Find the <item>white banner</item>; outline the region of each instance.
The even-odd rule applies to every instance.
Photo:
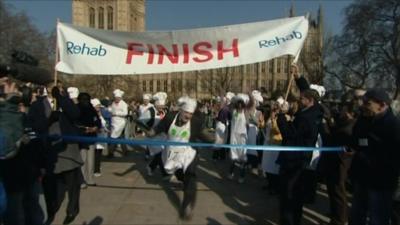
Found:
[[[57,31],[57,38],[60,56],[60,60],[56,66],[56,70],[70,74],[119,75],[126,75],[173,72],[209,69],[235,66],[260,62],[284,55],[291,55],[296,56],[300,52],[308,32],[308,21],[304,16],[228,26],[162,32],[120,32],[80,27],[58,22]]]

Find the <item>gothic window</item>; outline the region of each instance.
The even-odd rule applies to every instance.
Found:
[[[100,29],[104,29],[104,9],[103,7],[99,7],[98,18],[98,28]]]
[[[89,8],[89,27],[90,27],[94,28],[95,26],[95,9],[93,8]]]
[[[285,60],[283,62],[284,69],[284,73],[288,73],[288,63],[287,62],[289,61]]]
[[[159,80],[157,80],[157,91],[161,91],[161,81]]]
[[[142,89],[145,93],[147,91],[147,87],[145,79],[143,82],[142,80],[142,88],[144,89]]]
[[[269,61],[269,73],[273,73],[274,71],[274,60],[273,59]]]
[[[168,91],[168,87],[167,82],[168,84],[167,80],[164,80],[163,83],[164,89],[163,89],[166,93]]]
[[[278,59],[277,62],[277,73],[281,73],[282,61],[282,59]]]
[[[110,5],[107,9],[107,29],[109,30],[113,30],[113,9]]]

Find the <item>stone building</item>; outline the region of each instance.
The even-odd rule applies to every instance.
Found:
[[[264,87],[268,95],[276,91],[284,92],[287,88],[290,66],[294,57],[284,56],[264,62],[234,67],[198,71],[126,76],[104,76],[93,84],[89,84],[91,79],[85,79],[82,85],[98,86],[89,91],[98,95],[110,94],[113,88],[118,87],[126,91],[128,97],[139,98],[142,93],[154,93],[158,91],[166,91],[171,99],[186,94],[198,98],[209,98],[213,96],[222,95],[227,91],[240,92],[246,93],[250,91]],[[102,29],[125,31],[145,31],[145,0],[72,0],[72,24]],[[300,70],[314,83],[321,83],[323,75],[322,68],[323,17],[321,7],[318,11],[317,19],[310,17],[309,33],[299,61]],[[288,16],[294,16],[294,9],[292,5]]]

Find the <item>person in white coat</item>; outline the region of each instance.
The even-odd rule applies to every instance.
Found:
[[[150,94],[143,94],[143,102],[144,103],[139,106],[137,124],[139,127],[143,127],[144,129],[148,129],[153,127],[155,122],[156,110],[154,106],[150,101],[152,99],[152,95]],[[146,149],[145,150],[145,158],[146,160],[150,159],[151,154],[149,148],[146,146],[141,146]]]
[[[215,143],[218,144],[228,144],[229,137],[230,133],[230,122],[232,118],[231,110],[230,110],[229,106],[231,103],[232,98],[236,95],[235,94],[231,92],[227,92],[221,104],[221,109],[220,109],[216,118],[215,139]],[[213,151],[213,155],[212,156],[213,160],[221,160],[225,159],[226,155],[226,149],[224,148],[218,148]]]
[[[152,146],[148,146],[149,152],[152,157],[152,158],[146,169],[147,169],[147,175],[152,176],[154,171],[157,167],[159,167],[163,177],[169,177],[164,168],[164,166],[162,160],[162,151],[166,150],[165,149],[165,146],[161,145],[156,145]],[[167,113],[166,101],[168,96],[165,92],[157,92],[153,97],[155,107],[156,111],[154,118],[154,121],[153,128],[157,126],[165,117]],[[153,138],[157,140],[159,141],[166,140],[167,140],[167,135],[163,133],[160,133]]]
[[[258,90],[255,90],[251,93],[254,100],[254,105],[246,111],[247,125],[248,123],[247,132],[248,137],[247,144],[252,145],[263,144],[261,143],[257,143],[257,138],[259,137],[260,127],[264,127],[264,118],[263,113],[256,108],[263,102],[263,98],[261,94]],[[247,150],[246,152],[249,166],[254,169],[256,168],[261,170],[260,166],[261,162],[262,155],[262,151],[252,150]]]
[[[112,115],[111,122],[111,132],[110,137],[113,138],[118,138],[122,135],[126,125],[128,112],[128,106],[124,100],[122,100],[122,96],[124,95],[124,92],[119,89],[115,89],[113,93],[114,95],[114,99],[113,103],[109,106],[109,111],[110,111]],[[109,148],[108,157],[110,158],[114,157],[114,152],[116,148],[116,144],[110,144]],[[123,153],[126,154],[126,147],[124,151],[123,149]]]
[[[246,111],[250,109],[254,103],[253,99],[250,95],[239,93],[232,99],[233,107],[231,123],[230,144],[235,145],[246,145],[248,137],[247,131],[248,121],[246,117]],[[247,162],[247,149],[239,147],[235,147],[230,149],[230,155],[232,162],[229,172],[228,179],[233,179],[235,167],[238,167],[240,172],[238,182],[243,184],[244,180],[245,170],[245,166]]]
[[[169,141],[184,142],[192,142],[201,141],[210,143],[214,142],[214,136],[208,134],[204,121],[204,115],[198,110],[196,110],[197,104],[196,100],[188,97],[182,97],[178,103],[179,111],[175,112],[169,112],[161,122],[153,129],[147,132],[149,136],[154,136],[160,133],[166,133]],[[193,210],[195,203],[197,191],[196,172],[197,162],[196,158],[197,152],[191,146],[167,146],[163,157],[164,167],[167,173],[171,174],[175,174],[178,180],[183,182],[183,192],[184,190],[183,200],[180,209],[180,217],[187,220],[191,219]]]

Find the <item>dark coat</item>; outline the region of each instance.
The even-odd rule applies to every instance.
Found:
[[[353,128],[352,142],[352,146],[355,152],[350,171],[350,175],[352,179],[377,190],[394,190],[397,185],[399,175],[400,163],[400,152],[399,148],[400,144],[400,122],[394,115],[391,109],[388,109],[383,115],[377,118],[369,118],[362,116],[360,116]]]
[[[295,115],[295,119],[291,122],[286,120],[285,114],[278,114],[277,123],[283,139],[282,141],[282,145],[287,146],[294,146],[315,147],[316,142],[318,137],[318,128],[322,120],[322,115],[321,111],[317,105],[311,107],[304,110],[298,111]],[[306,152],[300,151],[281,151],[278,157],[277,162],[281,167],[286,168],[304,168],[309,165],[312,155],[311,151]]]
[[[79,150],[78,144],[74,142],[61,141],[57,142],[53,141],[46,137],[48,135],[52,133],[50,128],[56,127],[60,132],[61,135],[75,136],[79,134],[79,131],[76,125],[80,112],[78,107],[68,98],[62,95],[57,101],[59,109],[58,111],[49,112],[49,104],[46,98],[42,98],[33,103],[29,111],[28,116],[33,129],[42,139],[42,145],[36,147],[40,148],[44,148],[46,152],[46,168],[49,173],[53,172],[58,173],[71,170],[81,166],[82,165],[82,161]]]

